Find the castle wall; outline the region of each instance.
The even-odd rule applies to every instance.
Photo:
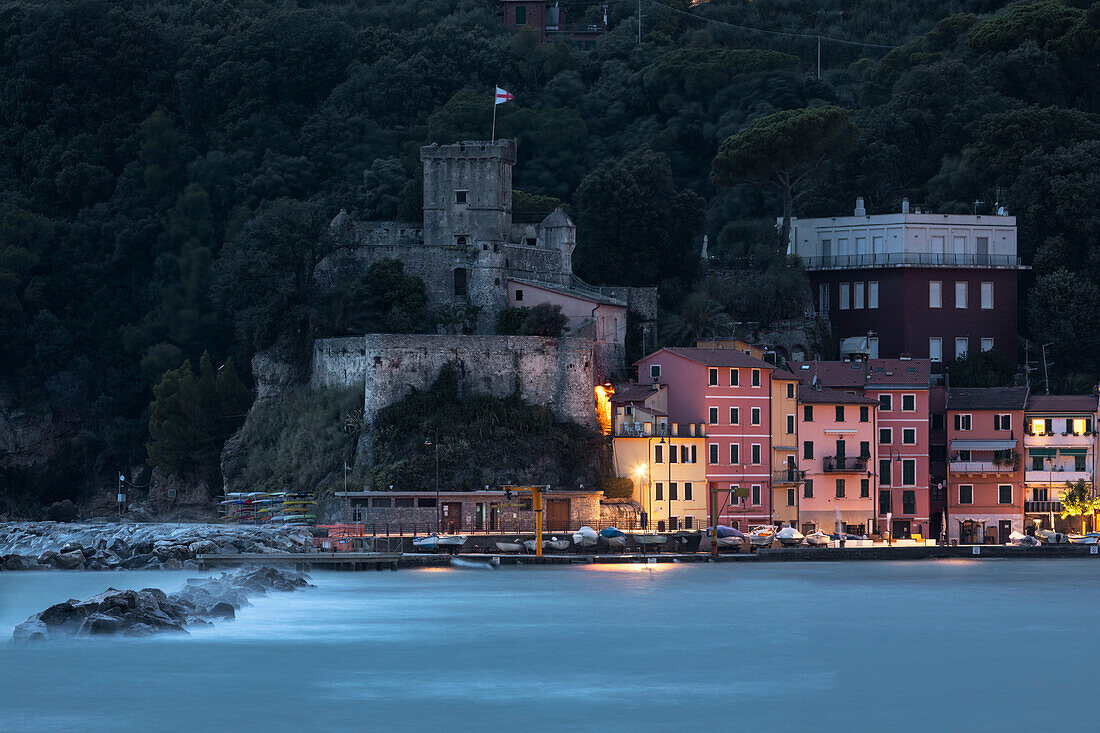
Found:
[[[311,380],[314,386],[349,386],[360,383],[365,386],[364,415],[369,419],[383,408],[403,398],[411,388],[425,389],[432,384],[445,364],[452,363],[458,368],[460,389],[463,393],[488,393],[498,397],[506,397],[518,388],[521,397],[526,403],[551,405],[557,419],[595,426],[593,386],[596,382],[596,345],[593,339],[572,337],[558,339],[524,336],[476,336],[372,334],[367,336],[318,340],[314,346]]]

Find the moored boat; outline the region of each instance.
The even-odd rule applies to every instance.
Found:
[[[517,539],[512,542],[496,542],[495,545],[501,552],[520,552],[524,550],[524,546],[521,540]]]
[[[741,531],[736,528],[725,525],[717,525],[717,546],[719,550],[724,549],[736,549],[741,547],[745,541],[745,536]],[[706,534],[708,538],[711,536],[712,529],[708,528]]]
[[[415,537],[412,541],[413,547],[420,550],[457,553],[458,551],[465,542],[467,537],[463,535],[455,535],[433,534],[422,537]]]
[[[1008,540],[1010,545],[1025,547],[1031,547],[1038,546],[1040,543],[1038,539],[1033,536],[1024,534],[1017,531],[1014,531],[1010,533]]]
[[[591,547],[596,545],[598,540],[598,534],[593,528],[586,526],[582,526],[572,536],[573,543],[581,547]]]
[[[805,536],[806,543],[811,546],[827,546],[831,539],[829,535],[819,529],[812,533]]]
[[[638,532],[630,535],[633,540],[639,545],[644,546],[654,546],[664,544],[667,540],[666,535],[653,533]]]
[[[544,542],[544,548],[559,552],[567,550],[570,546],[571,543],[569,539],[560,539],[556,537],[552,537],[549,541]]]
[[[604,529],[599,532],[599,539],[611,547],[621,548],[625,547],[627,538],[626,534],[617,528],[612,526]]]
[[[1073,544],[1097,544],[1100,538],[1092,534],[1086,535],[1069,535],[1068,538],[1069,542]]]
[[[766,548],[771,546],[776,534],[776,530],[774,526],[770,525],[761,525],[759,526],[751,527],[747,536],[751,545],[758,548]]]
[[[792,547],[800,545],[804,541],[805,536],[792,527],[786,527],[775,533],[775,536],[784,547]]]

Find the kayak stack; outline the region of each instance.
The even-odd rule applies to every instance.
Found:
[[[234,524],[276,524],[286,526],[306,526],[315,524],[317,502],[312,493],[296,492],[228,492],[220,502],[223,522]]]

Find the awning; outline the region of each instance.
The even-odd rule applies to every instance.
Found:
[[[1060,448],[1058,452],[1062,455],[1073,456],[1087,456],[1087,448]]]
[[[1029,456],[1036,457],[1053,457],[1056,453],[1056,449],[1050,448],[1029,448],[1028,451]]]
[[[951,450],[1004,450],[1016,448],[1016,440],[953,440],[951,443]]]

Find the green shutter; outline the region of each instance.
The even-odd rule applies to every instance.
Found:
[[[1036,457],[1043,457],[1050,456],[1052,457],[1056,455],[1056,450],[1052,448],[1028,448],[1029,456]]]
[[[1061,455],[1072,456],[1087,456],[1087,448],[1061,448],[1057,450]]]

